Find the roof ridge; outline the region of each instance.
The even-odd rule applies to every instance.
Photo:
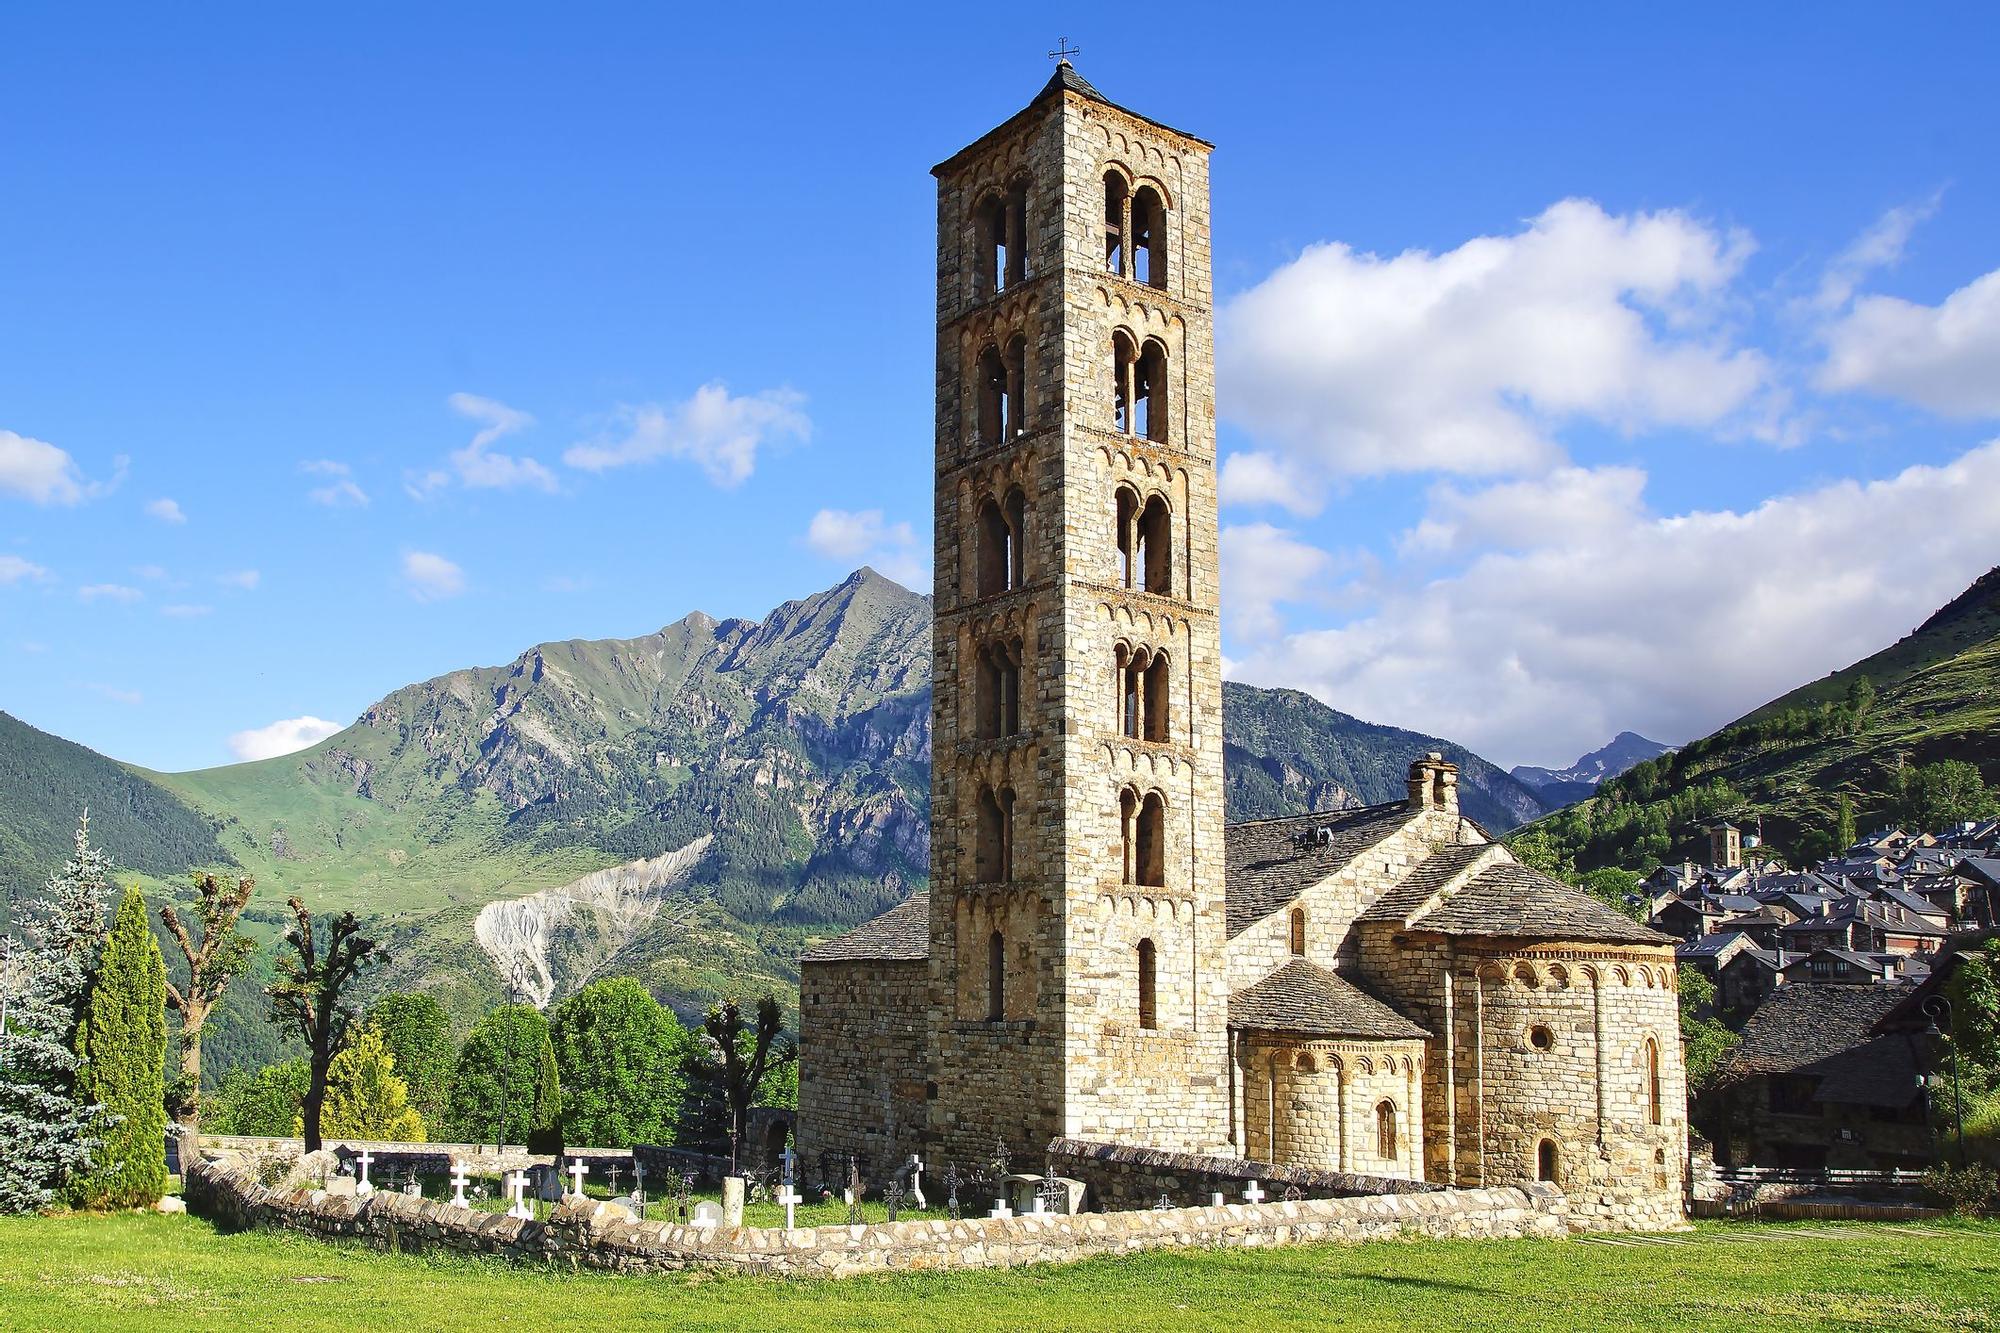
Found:
[[[1347,817],[1375,813],[1384,813],[1396,809],[1407,809],[1411,806],[1406,798],[1369,805],[1265,817],[1258,819],[1231,821],[1224,827],[1231,828],[1242,828],[1274,824],[1295,820],[1333,816]]]

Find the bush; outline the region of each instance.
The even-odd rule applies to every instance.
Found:
[[[1940,1163],[1925,1173],[1924,1188],[1929,1197],[1955,1215],[1970,1216],[1990,1214],[2000,1210],[2000,1177],[1991,1166],[1975,1164],[1959,1167]]]

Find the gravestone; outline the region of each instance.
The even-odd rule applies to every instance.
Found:
[[[465,1191],[469,1178],[462,1164],[455,1163],[450,1183],[454,1189],[453,1204],[462,1209],[468,1207]]]
[[[716,1202],[704,1200],[695,1206],[691,1220],[692,1225],[703,1228],[714,1228],[723,1224],[723,1210]]]
[[[745,1200],[745,1179],[739,1176],[728,1176],[722,1180],[722,1215],[724,1225],[740,1227],[743,1223]]]

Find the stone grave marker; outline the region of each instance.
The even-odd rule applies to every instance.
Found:
[[[704,1228],[719,1227],[723,1222],[723,1210],[715,1201],[704,1200],[695,1206],[691,1221],[694,1226]]]
[[[573,1180],[573,1188],[572,1193],[577,1196],[585,1196],[585,1178],[587,1174],[587,1165],[580,1157],[573,1159],[569,1172]]]
[[[463,1209],[469,1207],[465,1192],[469,1181],[469,1177],[462,1163],[454,1163],[452,1176],[450,1182],[454,1190],[453,1203],[456,1207]]]
[[[534,1213],[525,1200],[530,1180],[526,1172],[517,1170],[508,1177],[508,1183],[513,1196],[513,1202],[507,1213],[508,1216],[524,1220],[532,1220]]]
[[[374,1192],[375,1188],[369,1178],[369,1170],[375,1159],[372,1153],[364,1150],[355,1159],[359,1169],[359,1177],[355,1187],[355,1197],[366,1197]]]

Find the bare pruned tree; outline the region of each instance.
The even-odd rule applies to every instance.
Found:
[[[254,880],[245,876],[229,888],[214,874],[199,873],[193,878],[198,897],[193,912],[201,933],[198,945],[172,905],[161,906],[160,919],[184,956],[189,971],[185,986],[177,983],[170,969],[166,984],[167,1006],[181,1016],[179,1077],[169,1089],[170,1110],[178,1123],[192,1128],[198,1125],[202,1062],[202,1038],[208,1018],[230,983],[246,967],[253,943],[237,931],[237,922],[254,889]]]
[[[325,953],[316,951],[313,918],[297,896],[287,900],[296,922],[285,931],[284,942],[292,951],[278,958],[279,980],[268,988],[274,1022],[295,1027],[308,1049],[309,1081],[302,1108],[304,1147],[308,1153],[321,1148],[320,1125],[330,1063],[341,1048],[356,1016],[346,997],[347,988],[364,966],[387,960],[374,942],[359,935],[360,925],[353,912],[346,912],[328,922]]]

